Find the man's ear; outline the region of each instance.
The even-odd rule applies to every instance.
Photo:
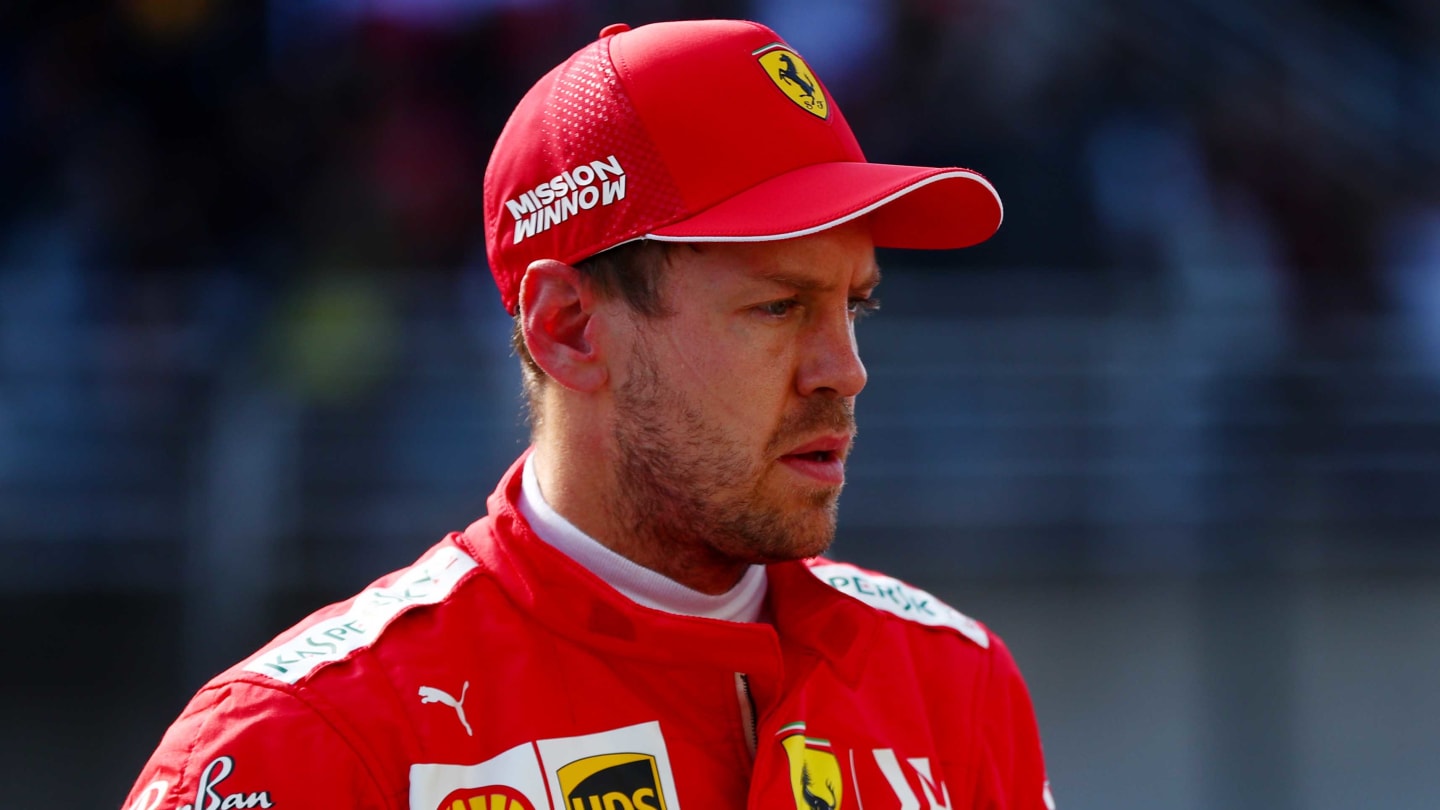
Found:
[[[542,370],[560,385],[573,390],[588,392],[597,390],[605,384],[608,374],[600,349],[595,342],[593,319],[597,316],[596,301],[592,288],[575,268],[555,260],[543,259],[530,263],[522,279],[520,289],[520,308],[523,336],[531,356]]]

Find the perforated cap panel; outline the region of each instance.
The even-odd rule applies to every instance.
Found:
[[[643,127],[609,57],[609,38],[587,45],[528,93],[502,135],[509,161],[493,161],[487,175],[487,224],[492,268],[508,310],[514,310],[519,278],[532,260],[552,257],[570,264],[679,218],[685,211],[676,187]]]

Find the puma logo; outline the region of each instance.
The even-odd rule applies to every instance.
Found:
[[[443,690],[427,686],[420,686],[419,693],[422,704],[437,703],[449,706],[455,710],[468,735],[473,737],[473,731],[466,717],[463,705],[469,685],[468,680],[463,684],[461,696],[458,700]]]

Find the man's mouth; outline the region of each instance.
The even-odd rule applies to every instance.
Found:
[[[831,435],[814,440],[796,448],[791,452],[780,457],[780,461],[791,470],[828,486],[843,484],[844,478],[844,456],[850,442],[850,437],[845,435]]]
[[[786,457],[804,458],[808,460],[843,460],[844,453],[849,448],[852,438],[850,434],[844,433],[836,433],[821,436],[794,447],[787,453]]]
[[[785,458],[795,458],[801,460],[807,461],[826,462],[838,459],[838,453],[834,451],[814,451],[802,453],[790,454]]]

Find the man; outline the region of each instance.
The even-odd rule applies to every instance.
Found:
[[[533,421],[533,446],[500,482],[486,516],[348,602],[325,608],[204,688],[168,732],[125,805],[129,810],[336,807],[442,810],[653,810],[685,808],[1034,808],[1051,806],[1030,699],[1008,651],[988,630],[923,592],[888,577],[818,557],[830,542],[853,429],[853,401],[867,380],[856,350],[854,320],[875,304],[875,245],[946,248],[981,242],[1000,225],[1000,202],[989,184],[971,171],[867,164],[843,117],[803,60],[770,30],[750,22],[708,21],[611,28],[541,80],[520,103],[495,147],[484,190],[490,262],[504,304],[514,317]]]

